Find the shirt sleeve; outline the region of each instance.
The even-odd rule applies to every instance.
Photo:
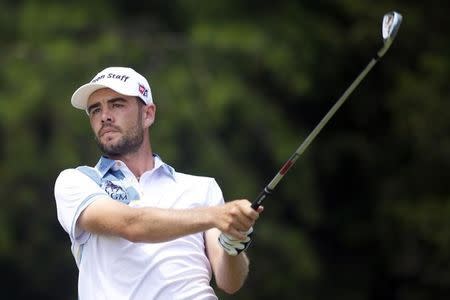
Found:
[[[66,169],[60,173],[55,183],[54,192],[56,203],[58,220],[63,228],[69,234],[71,241],[80,244],[85,243],[89,237],[89,233],[83,230],[77,226],[77,220],[84,209],[97,199],[101,197],[108,196],[106,192],[99,187],[92,179],[75,169]]]
[[[207,192],[207,205],[210,206],[215,206],[219,205],[224,204],[224,199],[223,194],[220,188],[215,179],[211,178],[210,179],[209,184]]]

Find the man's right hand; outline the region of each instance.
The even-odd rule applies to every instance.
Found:
[[[263,210],[263,206],[255,210],[251,207],[251,202],[245,199],[241,200],[237,200],[231,201],[223,205],[215,207],[217,210],[213,221],[216,227],[224,234],[225,234],[234,240],[245,240],[247,237],[247,233],[259,217],[259,215]]]

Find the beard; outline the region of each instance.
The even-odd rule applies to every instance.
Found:
[[[144,136],[144,130],[141,124],[139,123],[134,127],[126,131],[125,131],[118,141],[114,143],[102,143],[97,134],[95,139],[100,150],[107,156],[121,156],[137,152],[143,142]]]

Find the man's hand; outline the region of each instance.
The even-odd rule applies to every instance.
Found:
[[[231,237],[235,240],[244,240],[247,236],[246,232],[252,227],[262,211],[262,209],[255,210],[251,207],[251,203],[247,200],[234,200],[223,205],[214,207],[215,213],[213,216],[214,227],[218,228],[223,233]]]
[[[222,247],[228,254],[228,255],[235,256],[244,251],[250,246],[252,240],[251,238],[253,231],[253,227],[252,227],[245,233],[246,237],[246,238],[242,240],[237,240],[231,236],[227,235],[228,234],[221,233],[218,239],[219,243]]]
[[[234,256],[247,249],[251,242],[251,237],[253,230],[253,226],[258,218],[260,213],[263,211],[263,207],[259,207],[256,211],[251,207],[251,203],[247,200],[236,200],[227,203],[224,205],[219,207],[219,213],[216,218],[216,226],[221,232],[219,239],[219,243],[228,254]]]

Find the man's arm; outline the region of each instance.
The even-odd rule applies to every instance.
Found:
[[[249,260],[245,252],[242,252],[237,255],[229,255],[219,243],[218,239],[221,233],[229,234],[217,228],[213,228],[205,232],[206,251],[211,264],[217,286],[224,291],[230,294],[237,292],[243,285],[247,277],[249,270]],[[251,207],[251,203],[246,200],[245,204],[239,207],[244,215],[248,218],[247,226],[240,231],[241,236],[243,232],[248,232],[258,218],[264,208],[261,205],[256,211]],[[229,236],[240,240],[245,239],[246,235],[244,233],[244,237],[232,234]]]
[[[233,256],[227,254],[218,242],[218,238],[221,232],[218,229],[214,228],[207,231],[205,235],[207,254],[211,264],[217,286],[227,293],[232,294],[238,291],[243,285],[248,274],[249,268],[249,260],[245,252],[241,252],[239,255]]]
[[[83,211],[78,219],[78,226],[87,231],[93,233],[107,235],[119,236],[134,242],[162,242],[174,239],[186,235],[206,231],[214,227],[227,234],[240,238],[244,238],[243,232],[251,226],[252,226],[254,221],[247,215],[249,204],[248,200],[237,200],[218,206],[205,207],[189,209],[164,209],[148,207],[134,208],[113,200],[107,196],[97,199],[92,203]],[[254,219],[257,213],[251,213]]]

